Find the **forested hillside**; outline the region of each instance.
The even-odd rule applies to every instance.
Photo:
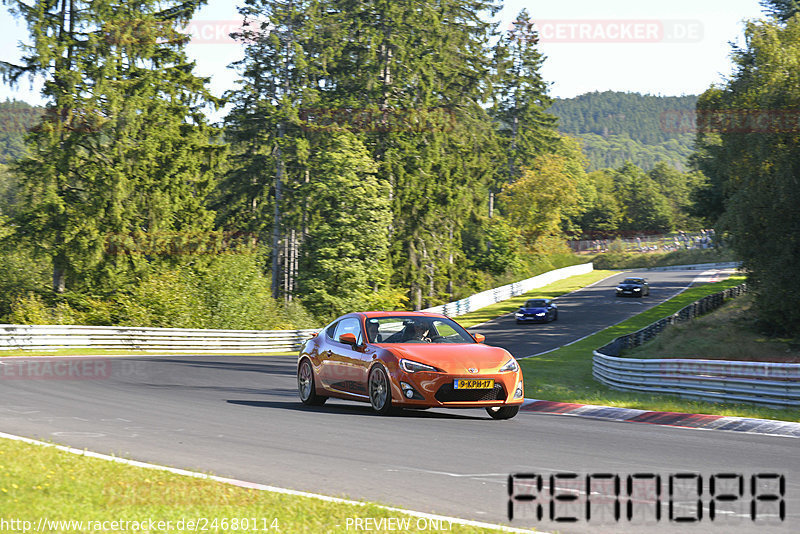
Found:
[[[6,100],[5,102],[0,102],[0,164],[6,163],[11,160],[21,157],[24,153],[24,137],[28,130],[36,124],[42,113],[42,109],[30,105],[21,101]]]
[[[77,323],[214,328],[272,328],[309,325],[355,309],[417,309],[460,298],[496,284],[582,260],[568,254],[564,238],[597,232],[666,231],[695,223],[687,214],[690,193],[704,178],[656,165],[649,173],[631,164],[589,174],[579,142],[558,132],[541,66],[544,61],[530,14],[525,10],[502,32],[488,21],[501,4],[494,0],[440,0],[436,2],[370,2],[245,0],[240,10],[248,23],[236,37],[245,52],[235,67],[239,82],[225,97],[230,106],[222,128],[209,124],[202,110],[222,103],[208,92],[207,80],[196,75],[184,49],[188,38],[180,32],[203,0],[141,0],[134,9],[121,0],[80,0],[11,2],[30,29],[32,47],[21,65],[4,65],[4,80],[15,84],[31,72],[43,76],[47,110],[0,177],[0,320],[15,323]]]
[[[652,169],[658,162],[664,162],[679,170],[685,170],[688,166],[688,158],[692,151],[694,136],[691,122],[697,101],[697,96],[668,97],[611,91],[587,93],[574,98],[556,100],[547,111],[559,118],[558,127],[560,132],[581,139],[590,170],[619,167],[629,161],[646,170]]]

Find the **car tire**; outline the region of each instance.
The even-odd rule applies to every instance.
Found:
[[[310,406],[322,406],[327,401],[328,397],[323,396],[316,394],[316,387],[312,365],[308,359],[304,358],[301,362],[298,368],[298,373],[297,377],[298,383],[298,391],[302,404]]]
[[[487,413],[495,420],[501,420],[510,419],[514,417],[519,413],[520,406],[515,406],[489,407],[486,408]]]
[[[392,411],[391,392],[390,382],[386,371],[382,365],[376,365],[370,373],[368,380],[368,391],[371,405],[374,411],[380,415],[387,415]]]

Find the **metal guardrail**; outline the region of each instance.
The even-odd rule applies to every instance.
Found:
[[[459,316],[528,292],[529,291],[569,277],[581,274],[586,274],[593,271],[593,263],[588,263],[563,268],[547,272],[528,279],[485,291],[460,300],[429,308],[421,311],[441,314],[451,317]]]
[[[743,402],[784,407],[800,407],[800,364],[684,359],[636,359],[619,357],[622,350],[638,346],[654,338],[669,325],[691,320],[695,317],[717,308],[726,300],[740,295],[747,291],[746,283],[694,302],[671,316],[662,319],[636,332],[619,337],[593,352],[593,375],[595,379],[613,389],[627,391],[674,394],[682,397],[720,402]]]
[[[304,341],[320,329],[262,331],[254,330],[219,330],[97,326],[29,325],[0,324],[0,351],[19,349],[31,350],[82,349],[115,349],[172,352],[260,353],[298,351]],[[452,316],[459,315],[524,293],[530,290],[575,275],[593,271],[593,265],[589,263],[552,271],[521,281],[473,295],[464,299],[425,310]]]
[[[282,352],[298,350],[303,342],[319,329],[262,331],[246,330],[216,330],[126,327],[38,325],[6,325],[0,325],[0,350],[24,349],[28,350],[83,349],[115,349],[172,352]]]

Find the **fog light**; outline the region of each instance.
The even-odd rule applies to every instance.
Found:
[[[409,399],[415,399],[420,400],[424,398],[409,384],[401,381],[400,384],[403,391],[404,396]]]
[[[517,387],[514,395],[514,399],[521,398],[523,397],[523,390],[521,382]]]

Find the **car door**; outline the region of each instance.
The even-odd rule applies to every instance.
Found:
[[[320,339],[319,350],[319,360],[320,364],[318,378],[322,386],[327,388],[330,384],[331,378],[333,374],[332,369],[334,366],[331,359],[333,355],[331,348],[333,342],[338,321],[336,321],[323,328],[319,335]]]
[[[339,391],[361,395],[367,395],[367,388],[364,363],[364,335],[360,319],[356,317],[346,317],[337,324],[333,337],[327,341],[330,352],[326,377],[330,388]],[[344,333],[351,333],[355,335],[358,348],[346,343],[339,341]]]

